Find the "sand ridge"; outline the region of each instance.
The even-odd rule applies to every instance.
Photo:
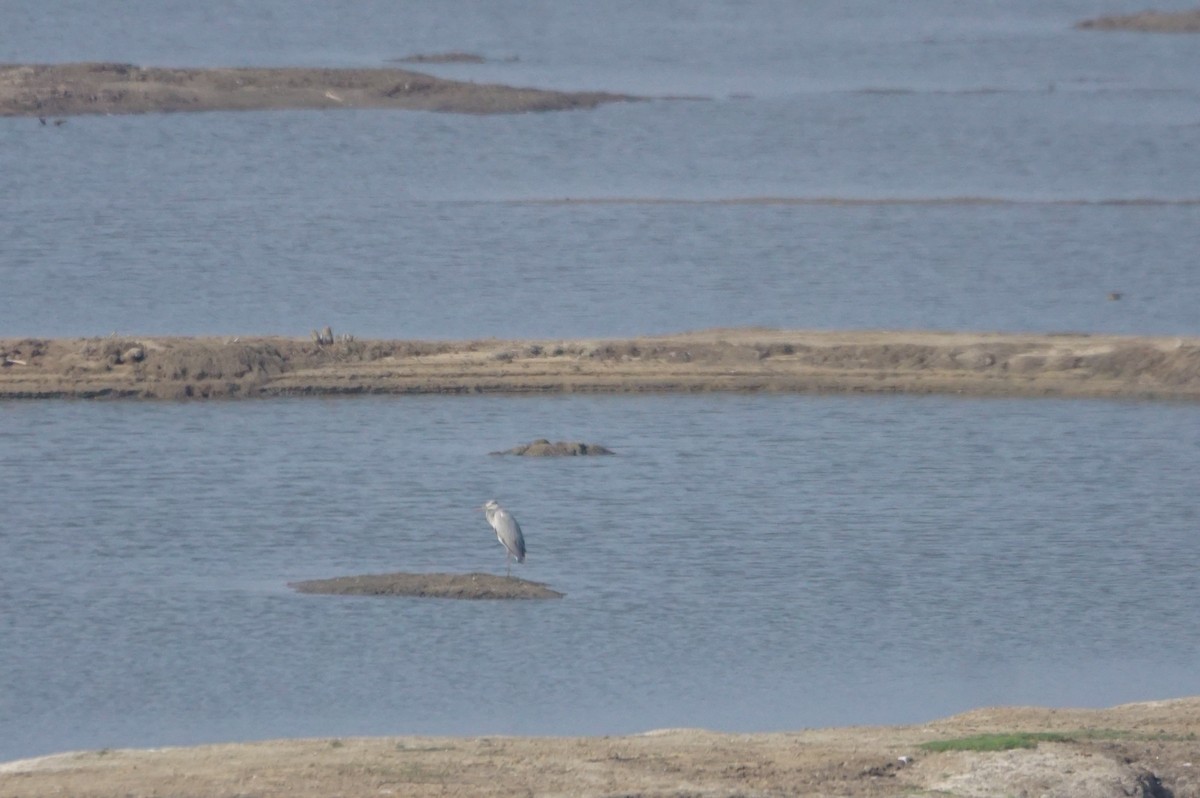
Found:
[[[619,339],[419,341],[338,339],[333,343],[281,337],[111,337],[80,339],[0,339],[0,398],[192,399],[380,394],[713,392],[894,393],[1029,397],[1098,397],[1195,401],[1200,398],[1200,338],[1072,334],[1017,334],[909,331],[816,331],[739,328]]]

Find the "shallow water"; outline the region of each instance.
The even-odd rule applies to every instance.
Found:
[[[985,703],[1095,705],[1196,692],[1200,579],[1194,475],[1200,448],[1200,410],[1190,405],[887,398],[710,396],[700,397],[415,398],[186,404],[31,403],[0,406],[0,481],[7,487],[0,590],[0,759],[72,748],[272,737],[382,733],[615,733],[683,725],[744,730],[923,720]],[[503,552],[474,506],[495,495],[524,525],[530,556],[518,573],[566,592],[562,601],[513,603],[305,596],[284,587],[295,579],[396,570],[500,571]],[[536,434],[604,442],[619,456],[549,460],[488,456]]]
[[[612,733],[675,725],[749,730],[920,720],[989,703],[1098,704],[1196,693],[1200,422],[1192,405],[844,397],[577,397],[565,396],[185,404],[0,403],[0,759],[71,749],[286,736],[392,733]],[[476,51],[495,60],[484,65],[430,67],[442,75],[505,83],[705,97],[610,106],[589,112],[487,117],[373,111],[228,113],[72,118],[62,127],[0,118],[0,335],[305,334],[314,326],[370,337],[607,336],[738,325],[1200,334],[1199,100],[1195,38],[1073,32],[1074,20],[1127,8],[1114,2],[833,2],[555,3],[343,3],[301,14],[277,0],[52,4],[12,0],[0,29],[2,61],[112,60],[171,65],[279,64],[376,65],[411,52]],[[297,596],[288,580],[387,570],[500,570],[502,553],[473,506],[497,495],[524,523],[531,555],[521,573],[567,592],[561,603],[503,604]],[[619,457],[555,461],[491,458],[485,453],[542,436],[607,443]]]
[[[409,52],[476,51],[496,60],[482,65],[429,66],[440,74],[478,80],[711,98],[616,105],[585,112],[479,117],[383,111],[226,113],[75,118],[59,129],[28,119],[0,119],[0,168],[8,190],[0,194],[0,320],[9,335],[306,333],[326,324],[361,337],[599,336],[736,325],[1200,333],[1200,287],[1193,256],[1200,247],[1199,53],[1191,38],[1072,31],[1071,22],[1107,9],[1094,3],[906,4],[902,12],[884,3],[695,3],[634,10],[615,4],[562,4],[532,12],[523,4],[461,2],[452,16],[442,3],[340,5],[326,16],[291,14],[275,0],[203,4],[145,4],[141,12],[17,2],[0,37],[0,55],[13,60],[112,59],[154,64],[379,64]]]

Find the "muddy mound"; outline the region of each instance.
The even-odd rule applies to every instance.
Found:
[[[384,574],[350,576],[288,583],[290,587],[302,593],[336,595],[428,597],[474,600],[489,599],[547,599],[562,598],[564,594],[550,589],[544,584],[516,578],[480,573],[458,574],[434,573],[392,573]]]
[[[578,442],[571,442],[561,441],[552,443],[545,439],[537,439],[527,444],[519,445],[508,450],[491,452],[490,455],[543,456],[572,456],[613,455],[613,451],[601,445]]]

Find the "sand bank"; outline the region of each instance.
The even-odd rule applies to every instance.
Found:
[[[359,69],[289,68],[164,68],[108,63],[0,65],[0,116],[64,117],[68,115],[230,110],[380,108],[482,114],[579,109],[636,98],[600,92],[564,92],[455,81],[397,68]]]
[[[626,339],[430,341],[338,340],[333,343],[278,337],[183,338],[122,336],[86,339],[0,339],[0,398],[182,399],[381,394],[708,392],[896,393],[1031,397],[1108,397],[1194,401],[1200,398],[1200,338],[1057,334],[1001,334],[900,331],[849,331],[835,332],[727,329]]]

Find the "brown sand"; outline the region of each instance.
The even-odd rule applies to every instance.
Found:
[[[196,69],[143,67],[127,64],[95,63],[35,65],[0,65],[0,116],[58,117],[81,114],[119,114],[157,112],[305,108],[383,108],[465,113],[509,113],[590,108],[605,103],[636,99],[628,96],[596,92],[563,92],[453,81],[401,69],[239,68]]]
[[[1059,335],[860,331],[829,332],[731,329],[619,340],[341,341],[327,345],[291,338],[112,337],[89,339],[0,339],[0,398],[127,398],[160,399],[439,393],[673,392],[942,393],[982,396],[1081,397],[1200,400],[1200,338],[1063,334]]]
[[[589,796],[745,796],[782,795],[874,797],[906,795],[971,796],[1054,796],[1058,798],[1106,798],[1120,796],[1200,797],[1200,697],[1091,710],[1020,708],[984,709],[921,725],[896,727],[855,727],[762,734],[720,734],[697,730],[667,730],[622,737],[564,738],[481,737],[467,738],[402,737],[292,740],[145,750],[107,750],[64,754],[0,765],[0,798],[171,796],[187,798],[370,796],[493,796],[526,795]],[[1001,752],[928,752],[918,746],[927,741],[1018,731],[1062,734],[1062,740]]]
[[[1200,9],[1187,11],[1173,12],[1146,11],[1130,15],[1120,15],[1104,16],[1079,22],[1076,27],[1083,29],[1163,33],[1200,33]]]
[[[290,587],[302,593],[333,595],[376,596],[394,596],[475,600],[517,600],[561,598],[565,595],[553,590],[544,584],[518,578],[481,573],[457,574],[435,573],[391,573],[367,575],[347,576],[290,583]]]

